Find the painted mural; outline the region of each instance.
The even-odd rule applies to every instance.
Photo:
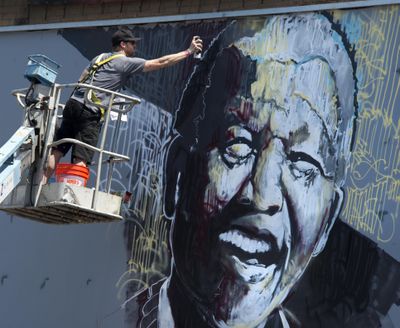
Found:
[[[118,282],[124,301],[127,327],[394,327],[399,323],[389,315],[398,310],[400,287],[400,268],[396,242],[400,238],[396,228],[399,212],[398,177],[399,67],[399,6],[347,11],[298,14],[194,24],[188,30],[204,37],[206,48],[200,60],[191,62],[158,78],[160,94],[147,97],[143,89],[147,82],[132,81],[132,92],[146,99],[123,136],[125,140],[122,150],[129,151],[135,159],[129,167],[121,168],[121,180],[115,182],[127,185],[127,175],[136,196],[126,212],[131,221],[126,227],[126,244],[130,253],[127,270]],[[135,30],[152,36],[174,31],[170,38],[180,38],[181,25],[173,25],[149,31]],[[163,93],[165,75],[175,83],[178,91]]]
[[[205,44],[200,59],[191,58],[175,66],[158,72],[134,75],[123,92],[140,97],[143,102],[133,110],[117,135],[110,131],[109,145],[117,139],[118,151],[133,159],[115,166],[112,190],[129,190],[133,195],[130,203],[123,205],[124,223],[108,224],[94,239],[115,240],[111,251],[91,249],[91,275],[74,272],[88,295],[97,295],[94,291],[108,290],[96,299],[115,299],[112,304],[90,312],[91,320],[81,320],[82,314],[71,313],[60,320],[59,327],[281,327],[386,327],[400,327],[400,257],[399,253],[400,169],[399,123],[400,119],[400,5],[359,9],[128,27],[141,37],[136,56],[150,59],[187,48],[193,35],[200,35]],[[70,76],[77,76],[91,58],[110,49],[110,38],[116,27],[59,30],[55,38],[80,53],[84,62],[71,66]],[[41,291],[50,289],[61,273],[44,275]],[[12,275],[3,270],[0,288],[0,302]],[[33,326],[54,327],[56,320],[47,319]],[[101,270],[112,278],[100,280],[95,272]],[[55,307],[54,298],[49,296],[44,306]],[[87,298],[88,302],[78,306],[82,311],[95,300]],[[27,322],[19,321],[9,327],[27,326]],[[60,299],[60,307],[76,308]]]
[[[342,186],[345,176],[345,163],[349,160],[355,104],[354,97],[356,89],[352,63],[343,41],[327,18],[319,14],[269,17],[263,26],[252,36],[245,36],[224,44],[225,33],[229,33],[230,25],[218,36],[196,68],[184,92],[174,127],[178,134],[169,150],[166,177],[166,207],[173,217],[170,242],[174,261],[169,278],[161,285],[157,321],[174,321],[178,326],[203,321],[211,326],[229,327],[271,325],[268,320],[276,314],[283,326],[290,326],[291,312],[285,310],[283,304],[313,258],[323,250],[330,232],[338,216],[343,198]],[[176,310],[177,304],[190,304],[187,311]],[[182,166],[174,173],[178,162]]]

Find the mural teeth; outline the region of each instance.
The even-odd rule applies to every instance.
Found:
[[[242,235],[237,231],[231,231],[220,234],[219,238],[221,241],[228,242],[237,247],[247,252],[252,253],[258,253],[267,252],[270,248],[267,242],[258,240],[254,240]]]
[[[244,243],[244,239],[241,235],[236,233],[237,237],[236,236],[237,240],[236,244],[238,247],[242,247]]]

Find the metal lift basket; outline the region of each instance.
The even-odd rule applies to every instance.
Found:
[[[87,223],[117,221],[124,219],[120,214],[124,191],[111,191],[111,184],[115,163],[131,160],[127,156],[113,152],[117,145],[121,116],[127,113],[141,100],[133,97],[108,90],[85,84],[53,84],[58,66],[46,57],[41,55],[29,56],[30,60],[25,74],[30,81],[37,79],[39,83],[33,83],[29,89],[22,89],[13,91],[20,105],[24,108],[25,116],[23,124],[0,150],[0,210],[23,217],[46,223],[58,224]],[[61,91],[66,88],[72,89],[78,87],[86,90],[85,95],[91,90],[107,94],[109,99],[98,148],[74,139],[66,138],[53,142],[54,132],[59,112],[65,107],[60,103]],[[48,156],[51,148],[63,143],[78,144],[91,150],[98,154],[98,161],[94,168],[96,179],[93,188],[60,182],[42,184],[42,178]],[[111,146],[105,142],[110,121],[110,112],[115,112],[118,117],[114,126]],[[29,106],[25,101],[28,90],[34,88],[35,102]],[[102,165],[107,165],[108,174],[102,174]]]

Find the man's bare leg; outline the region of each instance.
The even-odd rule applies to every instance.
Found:
[[[73,160],[73,164],[80,166],[84,166],[85,167],[87,166],[85,161],[82,159],[78,157],[74,157]]]
[[[52,149],[47,161],[46,167],[43,174],[42,180],[42,184],[46,184],[51,176],[52,176],[58,163],[63,156],[62,152],[56,149]]]

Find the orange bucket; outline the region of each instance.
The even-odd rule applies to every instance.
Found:
[[[88,167],[72,164],[65,163],[61,163],[57,165],[55,173],[56,178],[56,182],[64,182],[70,184],[81,186],[86,186],[87,181],[89,178],[89,171]]]

